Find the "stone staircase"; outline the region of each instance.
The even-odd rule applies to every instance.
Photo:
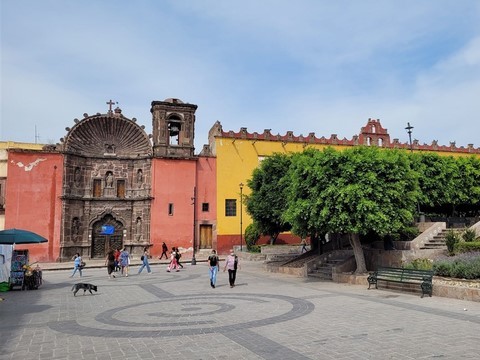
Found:
[[[325,253],[322,256],[313,251],[309,251],[303,254],[295,256],[294,258],[284,262],[279,266],[284,269],[282,272],[286,272],[292,274],[298,269],[299,270],[306,267],[305,275],[310,279],[328,281],[332,281],[334,268],[343,265],[349,259],[353,258],[351,251],[333,251]],[[273,267],[274,262],[270,261],[268,266]],[[285,270],[290,269],[292,270]]]
[[[439,233],[425,243],[420,249],[425,250],[425,249],[434,250],[445,250],[447,249],[446,242],[446,236],[448,232],[453,231],[459,234],[460,236],[466,229],[464,228],[447,228],[449,229],[444,229]]]
[[[333,268],[338,265],[342,264],[342,263],[346,260],[342,258],[338,259],[328,259],[327,261],[320,264],[315,268],[307,274],[309,278],[314,278],[319,280],[328,281],[332,281],[333,279]]]
[[[304,266],[304,264],[318,257],[319,256],[312,251],[308,251],[300,255],[294,255],[294,259],[290,259],[286,262],[284,262],[283,266],[287,267],[296,268],[300,268]],[[291,258],[292,254],[290,254]]]
[[[329,258],[323,261],[319,261],[318,264],[315,264],[314,268],[308,272],[308,278],[315,279],[325,281],[333,281],[333,269],[338,266],[342,265],[348,259],[352,257],[351,255],[343,255],[345,256],[340,256]]]

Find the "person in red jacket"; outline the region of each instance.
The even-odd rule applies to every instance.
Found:
[[[116,272],[120,270],[119,258],[120,256],[120,250],[117,248],[114,252],[114,271]]]

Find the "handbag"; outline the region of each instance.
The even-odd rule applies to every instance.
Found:
[[[83,269],[86,265],[86,264],[83,260],[80,264],[80,268]]]
[[[140,261],[144,261],[144,255],[142,255],[140,259],[142,260]]]

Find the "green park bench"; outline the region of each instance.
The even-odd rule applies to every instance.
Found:
[[[430,270],[422,270],[387,267],[378,267],[378,269],[370,274],[367,279],[369,284],[368,290],[374,284],[376,289],[378,289],[377,283],[380,281],[390,282],[404,284],[419,284],[422,291],[422,299],[427,293],[431,298],[433,286],[432,281],[434,272]]]

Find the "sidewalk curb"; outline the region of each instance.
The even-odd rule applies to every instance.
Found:
[[[40,267],[43,271],[53,271],[68,270],[72,270],[73,266],[73,262],[71,263],[47,263],[43,264],[39,263]],[[84,269],[91,269],[106,268],[106,266],[102,260],[93,260],[99,263],[97,264],[93,263],[93,261],[89,264],[87,259],[87,264]],[[167,265],[171,262],[164,262],[156,261],[154,262],[149,262],[149,266],[158,265]],[[137,261],[130,263],[129,267],[136,266],[141,266],[143,262]],[[182,262],[183,265],[196,266],[191,264],[192,260]],[[196,263],[205,263],[209,260],[205,259],[198,260],[197,258]]]

